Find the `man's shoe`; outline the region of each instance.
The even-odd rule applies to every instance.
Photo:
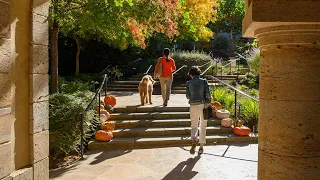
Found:
[[[197,145],[197,144],[198,143],[194,142],[193,141],[192,146],[190,150],[190,154],[193,154],[191,155],[195,154],[195,149]]]

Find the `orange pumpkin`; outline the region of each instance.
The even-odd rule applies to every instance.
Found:
[[[251,131],[248,127],[243,127],[245,126],[241,127],[236,127],[233,129],[233,133],[239,136],[246,136],[250,135]]]
[[[105,123],[100,126],[100,127],[102,130],[106,130],[107,132],[107,130],[112,131],[115,129],[115,124],[110,122],[105,122]]]
[[[114,96],[110,95],[109,95],[105,97],[104,100],[105,105],[109,105],[113,107],[116,105],[116,98]]]
[[[107,119],[107,121],[110,117],[110,113],[108,111],[104,110],[100,110],[100,114],[102,114],[106,115]]]
[[[95,135],[95,139],[98,141],[110,141],[113,137],[113,133],[110,131],[100,130],[98,131],[97,131]]]
[[[215,102],[209,104],[213,107],[214,106],[217,110],[221,110],[222,108],[221,104],[219,102],[215,101]]]

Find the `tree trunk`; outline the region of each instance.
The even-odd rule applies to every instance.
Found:
[[[230,33],[231,47],[232,52],[234,49],[233,35],[233,32],[231,28]]]
[[[51,46],[50,51],[51,61],[51,65],[50,70],[51,68],[51,83],[50,87],[51,89],[51,93],[58,93],[58,41],[59,25],[55,20],[54,22],[51,29],[51,35],[50,40]]]
[[[80,49],[81,48],[80,45],[79,41],[76,37],[75,39],[77,46],[76,61],[76,73],[74,74],[78,75],[79,73],[79,63]]]

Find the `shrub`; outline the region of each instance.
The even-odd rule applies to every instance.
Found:
[[[88,91],[79,91],[72,94],[59,93],[50,95],[49,105],[49,122],[50,134],[49,138],[50,146],[50,160],[54,162],[58,162],[67,156],[73,154],[77,152],[77,147],[80,143],[80,122],[77,118],[78,113],[82,112],[90,102],[93,95],[93,93]],[[96,116],[93,110],[92,110],[84,114],[84,132],[87,132],[91,125],[90,123]]]
[[[259,93],[260,92],[256,89],[252,89],[248,90],[249,94],[254,97],[258,97]]]
[[[251,72],[252,72],[257,75],[259,74],[260,70],[260,50],[257,48],[253,48],[247,55],[247,62],[249,66]]]
[[[177,52],[172,52],[171,56],[175,61],[175,62],[177,69],[183,66],[183,65],[187,65],[187,68],[184,68],[177,73],[182,77],[186,76],[191,66],[200,66],[209,62],[211,62],[211,56],[203,52],[191,51],[192,52],[184,51],[175,51]],[[208,67],[211,65],[209,63],[207,66],[199,68],[203,71]]]
[[[109,68],[107,71],[108,76],[111,81],[121,80],[120,79],[122,78],[123,74],[120,69],[116,66],[116,67]]]
[[[255,88],[255,89],[259,89],[259,75],[256,75],[250,72],[249,72],[247,73],[246,73],[245,77],[240,80],[239,84],[241,85],[245,85],[249,87],[250,89]]]
[[[241,105],[241,113],[243,117],[244,117],[248,127],[252,129],[254,125],[255,126],[257,127],[259,115],[259,103],[250,99],[246,98],[243,99],[239,100],[239,101]]]
[[[89,91],[90,89],[90,82],[84,82],[80,80],[68,81],[65,79],[61,77],[59,77],[59,92],[62,93],[70,94],[74,93],[78,91]],[[92,85],[91,86],[92,88]]]
[[[233,114],[234,106],[234,93],[230,91],[230,90],[226,88],[218,87],[219,88],[214,88],[213,92],[212,90],[212,95],[215,101],[217,101],[221,103],[223,109],[229,110],[231,114]]]
[[[225,96],[227,92],[226,93],[226,88],[213,88],[215,89],[211,92],[214,100],[220,102],[221,104],[224,103],[225,99]]]

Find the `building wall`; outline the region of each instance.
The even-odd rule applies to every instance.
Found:
[[[48,22],[46,21],[48,14],[49,2],[46,0],[25,0],[22,2],[19,0],[0,0],[0,179],[38,179],[42,180],[49,179],[49,131],[48,74]]]

